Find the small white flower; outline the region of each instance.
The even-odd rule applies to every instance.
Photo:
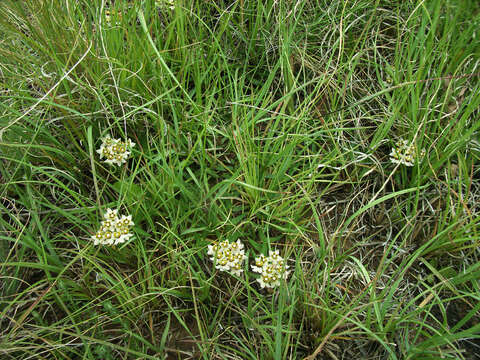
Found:
[[[221,271],[225,271],[235,275],[240,276],[243,270],[243,264],[246,258],[245,254],[243,249],[244,247],[243,243],[239,240],[235,242],[230,243],[226,240],[219,243],[215,243],[212,245],[208,245],[208,250],[207,254],[211,256],[210,259],[215,264],[215,268]]]
[[[102,281],[103,277],[104,276],[100,273],[96,272],[95,279],[97,283],[101,281]]]
[[[259,283],[261,288],[272,288],[276,287],[280,285],[280,280],[282,279],[286,280],[290,271],[287,271],[288,267],[285,263],[284,259],[279,255],[279,250],[269,251],[269,256],[267,257],[262,254],[255,259],[255,265],[251,265],[252,271],[260,274],[261,276],[257,280]]]
[[[406,140],[402,139],[396,143],[396,147],[393,147],[391,153],[389,154],[391,163],[402,164],[406,166],[414,166],[415,161],[420,162],[426,154],[425,150],[423,149],[417,153],[417,149],[414,143],[410,143]]]
[[[108,208],[106,213],[104,215],[105,220],[108,220],[113,223],[114,220],[117,219],[118,210],[115,209],[113,210],[109,208]]]
[[[174,0],[156,0],[155,3],[156,7],[161,8],[170,8],[168,9],[173,10],[175,9],[175,5]]]
[[[120,11],[110,10],[106,9],[108,10],[105,10],[105,21],[108,26],[111,26],[112,22],[112,18],[116,20],[115,23],[117,25],[121,25],[122,14]]]
[[[126,162],[130,154],[130,149],[136,145],[129,138],[125,141],[121,141],[121,139],[113,139],[108,135],[102,139],[102,144],[97,151],[100,155],[100,159],[105,158],[105,163],[109,164],[113,164],[120,165]]]
[[[131,215],[118,217],[118,210],[107,209],[106,213],[104,215],[104,219],[101,224],[100,229],[92,237],[93,242],[94,240],[94,245],[114,245],[118,244],[123,243],[129,240],[133,235],[130,231],[134,224]]]

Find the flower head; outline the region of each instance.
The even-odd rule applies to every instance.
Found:
[[[414,143],[410,143],[406,140],[402,139],[396,143],[396,147],[393,147],[390,155],[390,159],[393,163],[402,164],[409,166],[414,166],[415,161],[420,162],[426,154],[424,149],[418,152],[416,147]]]
[[[239,240],[231,243],[226,240],[219,243],[215,243],[212,245],[208,245],[208,253],[206,254],[211,255],[210,260],[214,262],[216,268],[222,271],[230,272],[235,275],[240,276],[241,272],[243,271],[242,267],[246,257],[243,249],[244,247],[243,243]]]
[[[257,280],[262,288],[273,288],[280,285],[280,279],[287,279],[289,273],[290,272],[286,270],[289,268],[285,263],[284,259],[280,256],[278,250],[270,251],[268,257],[262,254],[255,259],[255,265],[251,266],[253,272],[258,272],[261,276]]]
[[[161,8],[168,8],[171,10],[175,9],[175,5],[174,0],[156,0],[155,3],[156,7]]]
[[[121,139],[113,139],[108,135],[102,139],[102,145],[97,151],[100,155],[101,159],[106,158],[105,163],[109,164],[113,164],[120,165],[126,162],[130,154],[130,149],[136,145],[129,138],[125,141],[121,141]]]
[[[123,243],[129,240],[133,235],[130,231],[134,224],[131,215],[118,217],[118,210],[113,210],[109,208],[104,215],[104,219],[101,224],[100,229],[92,237],[93,242],[94,240],[94,245],[102,244],[103,245],[113,245]]]
[[[120,25],[121,24],[122,14],[120,11],[110,10],[105,10],[105,21],[108,26],[111,26],[112,22],[112,18],[116,20],[115,23],[116,25]]]

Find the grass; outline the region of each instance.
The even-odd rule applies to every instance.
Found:
[[[480,350],[479,252],[480,176],[480,6],[475,0],[415,1],[222,1],[177,0],[173,11],[152,1],[3,0],[0,9],[0,355],[6,359],[476,359]],[[250,263],[260,254],[278,248],[292,271],[281,286],[270,291],[260,288],[247,263],[240,277],[216,270],[206,253],[212,241],[243,240]],[[108,207],[133,215],[135,237],[119,246],[94,246],[91,239]],[[105,165],[96,152],[106,134],[136,142],[130,160],[122,167]],[[389,153],[399,139],[407,139],[427,153],[411,167],[391,163]]]

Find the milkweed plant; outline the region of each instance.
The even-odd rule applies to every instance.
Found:
[[[210,260],[215,263],[215,268],[221,271],[228,272],[235,275],[240,276],[243,270],[242,267],[246,257],[244,250],[244,244],[239,240],[231,243],[227,240],[212,245],[208,245],[208,255],[211,255]]]
[[[123,243],[129,240],[134,235],[130,232],[134,224],[131,215],[126,215],[118,216],[118,210],[113,210],[109,208],[104,215],[104,218],[98,231],[91,237],[94,242],[94,245],[115,245]]]
[[[389,154],[391,162],[397,164],[402,164],[409,167],[414,166],[415,161],[417,163],[421,162],[426,153],[424,149],[418,150],[414,143],[404,139],[400,139],[400,140],[396,142],[396,146],[392,148],[391,154]]]
[[[280,286],[280,279],[286,280],[288,277],[289,271],[286,269],[290,268],[285,264],[285,260],[279,255],[279,250],[271,250],[268,257],[262,254],[255,259],[255,265],[251,266],[253,272],[259,273],[261,275],[257,280],[261,288],[272,288]]]
[[[100,147],[97,151],[98,154],[100,154],[100,159],[105,158],[104,162],[110,165],[114,164],[119,166],[127,161],[131,153],[130,149],[136,145],[129,139],[123,141],[120,139],[114,139],[107,135],[102,139],[102,143]]]
[[[244,245],[240,240],[230,243],[227,239],[221,242],[208,245],[208,254],[216,269],[235,275],[240,276],[243,271],[242,266],[247,258],[244,251]],[[284,259],[279,254],[279,250],[271,250],[268,257],[262,254],[255,259],[255,265],[251,266],[252,271],[261,274],[257,280],[261,288],[274,288],[280,286],[282,278],[285,281],[288,277],[289,271]]]

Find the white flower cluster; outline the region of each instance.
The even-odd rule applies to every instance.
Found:
[[[131,215],[118,217],[118,210],[107,209],[107,211],[104,215],[105,220],[103,220],[100,228],[92,238],[94,241],[94,245],[102,244],[103,245],[113,245],[123,243],[129,240],[133,235],[130,231],[134,224]]]
[[[100,158],[106,158],[105,163],[109,164],[113,164],[120,165],[125,162],[128,158],[130,154],[129,149],[136,145],[129,139],[125,141],[121,141],[121,139],[113,139],[108,135],[101,140],[103,141],[101,147],[96,152],[100,154]]]
[[[396,147],[392,148],[390,155],[390,160],[394,163],[399,164],[403,164],[407,166],[413,166],[417,155],[417,150],[415,144],[402,139],[396,143]],[[425,151],[423,148],[418,154],[417,161],[420,162],[425,155]]]
[[[159,8],[168,8],[171,10],[175,9],[175,5],[174,0],[156,0],[155,3],[155,5]]]
[[[251,265],[252,271],[262,274],[257,280],[262,288],[273,288],[280,285],[280,279],[287,279],[289,273],[288,268],[283,258],[279,256],[279,250],[270,251],[268,257],[262,254],[257,258],[255,260],[255,265]]]
[[[115,23],[116,25],[120,25],[121,23],[122,16],[122,12],[113,10],[105,10],[105,21],[108,26],[111,26],[112,22],[112,18],[116,20]]]
[[[208,253],[211,257],[210,260],[214,262],[216,268],[222,271],[230,272],[235,275],[240,276],[241,272],[243,271],[242,266],[246,257],[243,249],[244,247],[243,243],[239,239],[235,242],[230,243],[226,240],[216,244],[212,245],[208,245]]]

